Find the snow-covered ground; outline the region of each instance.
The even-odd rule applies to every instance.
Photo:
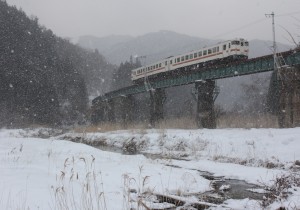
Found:
[[[137,130],[89,133],[68,133],[50,137],[49,131],[45,129],[25,130],[0,130],[0,209],[46,209],[87,209],[92,205],[97,209],[117,210],[122,209],[148,209],[144,206],[157,209],[173,205],[165,203],[158,203],[155,194],[170,196],[184,200],[187,204],[202,202],[196,195],[213,189],[212,182],[200,175],[204,170],[216,177],[244,180],[250,183],[270,186],[279,177],[298,176],[300,164],[300,127],[292,129],[223,129],[209,130],[205,129],[197,130]],[[223,204],[211,205],[210,209],[262,209],[259,201],[244,198],[240,200],[236,199],[228,199]],[[274,209],[283,206],[292,209],[300,209],[300,187],[290,186],[288,190],[288,199],[279,199],[267,208]],[[135,154],[131,155],[101,150],[84,144],[71,142],[67,140],[83,142],[105,148],[116,147]],[[150,158],[142,154],[152,154]],[[224,189],[231,186],[223,185]],[[262,188],[254,191],[262,191]]]

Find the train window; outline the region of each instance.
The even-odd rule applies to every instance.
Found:
[[[184,56],[182,56],[181,59],[181,61],[184,61]]]
[[[217,52],[219,52],[219,45],[217,48]]]
[[[158,64],[156,64],[156,68],[158,68]]]
[[[213,48],[213,53],[216,53],[216,47]]]
[[[185,57],[185,60],[188,60],[189,58],[189,56],[187,54]]]
[[[228,47],[229,48],[231,48],[231,44],[229,42]]]
[[[168,63],[166,60],[165,63],[166,67]]]
[[[249,43],[247,42],[245,42],[245,46],[249,46]]]
[[[193,59],[193,54],[190,54],[189,59]]]
[[[204,56],[207,55],[207,50],[204,50],[203,53]]]
[[[177,58],[177,62],[180,62],[180,58]]]
[[[238,41],[232,41],[231,44],[234,45],[240,45],[240,42]]]
[[[223,45],[223,50],[226,50],[226,45]]]
[[[201,57],[202,55],[202,51],[200,51],[199,53],[198,51],[198,56]]]
[[[148,67],[148,72],[150,69],[150,67]]]
[[[159,63],[159,67],[161,67],[161,63]]]
[[[170,64],[172,64],[172,58],[170,61]]]
[[[194,53],[194,58],[197,58],[197,53]]]
[[[241,46],[244,46],[244,42],[241,42]]]
[[[212,49],[208,49],[208,55],[212,53]]]

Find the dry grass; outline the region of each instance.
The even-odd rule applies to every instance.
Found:
[[[221,116],[217,119],[217,128],[278,128],[278,121],[276,116],[268,114],[230,114],[228,113]],[[85,127],[80,127],[74,128],[75,132],[84,133],[106,132],[120,130],[137,130],[144,131],[152,127],[146,122],[133,122],[133,123],[125,125],[121,123],[103,123],[96,125],[92,125]],[[161,129],[198,129],[195,118],[189,117],[183,117],[179,118],[166,119],[162,120],[155,125],[154,128]]]
[[[278,120],[276,116],[268,114],[255,114],[251,115],[243,114],[227,114],[223,115],[217,119],[217,127],[220,128],[278,128]]]
[[[180,118],[166,119],[159,122],[155,127],[159,129],[197,129],[197,127],[196,120],[189,117],[182,117]]]
[[[108,123],[103,123],[96,125],[92,125],[85,127],[78,127],[74,128],[74,131],[80,133],[89,133],[102,132],[106,132],[120,130],[139,130],[142,132],[152,127],[146,122],[134,122],[130,124],[125,125],[121,123],[110,123],[106,122]],[[154,128],[161,129],[197,129],[197,127],[195,119],[193,119],[186,117],[182,117],[184,118],[178,118],[162,120],[154,126]]]
[[[126,125],[124,125],[120,123],[112,123],[106,122],[108,123],[103,123],[96,125],[92,125],[85,127],[78,127],[74,128],[74,131],[80,133],[87,133],[106,132],[120,130],[126,130],[139,129],[144,130],[150,127],[145,123],[134,123]]]
[[[101,172],[96,172],[95,167],[95,159],[93,155],[90,157],[74,157],[66,158],[64,162],[64,167],[56,177],[57,181],[56,186],[51,186],[52,205],[50,209],[61,210],[77,209],[102,210],[107,210],[104,190],[102,176]],[[85,170],[81,168],[77,168],[81,162],[84,166]]]

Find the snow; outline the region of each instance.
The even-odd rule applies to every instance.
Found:
[[[220,129],[210,130],[206,129],[196,130],[158,130],[154,129],[144,130],[122,130],[109,132],[85,133],[71,133],[53,135],[50,131],[41,129],[25,130],[12,130],[4,129],[0,130],[0,190],[0,209],[60,209],[64,199],[69,206],[76,205],[83,209],[88,205],[87,201],[95,195],[102,195],[90,202],[104,206],[102,209],[129,209],[137,206],[137,200],[146,205],[158,208],[173,206],[165,203],[156,203],[152,196],[140,197],[142,192],[176,196],[184,195],[187,203],[197,201],[195,194],[211,190],[210,181],[201,176],[201,171],[207,171],[218,177],[243,180],[255,184],[271,184],[274,178],[282,174],[288,174],[291,169],[297,169],[294,162],[300,159],[300,128],[290,129]],[[88,142],[103,142],[107,145],[122,148],[129,142],[134,142],[139,153],[162,155],[162,158],[148,158],[141,154],[127,155],[109,151],[104,151],[84,144],[63,140],[78,137]],[[222,204],[210,209],[261,209],[259,202],[247,198],[242,200],[228,199]],[[287,200],[271,204],[270,209],[275,209],[282,205],[291,207],[300,208],[300,188],[294,188]],[[224,189],[230,189],[229,186],[224,185]],[[252,190],[262,192],[262,190]]]

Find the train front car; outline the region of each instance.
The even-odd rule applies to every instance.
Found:
[[[227,46],[223,46],[223,52],[224,57],[227,57],[233,60],[243,59],[247,59],[248,58],[249,48],[249,42],[244,39],[235,39],[227,42]]]

